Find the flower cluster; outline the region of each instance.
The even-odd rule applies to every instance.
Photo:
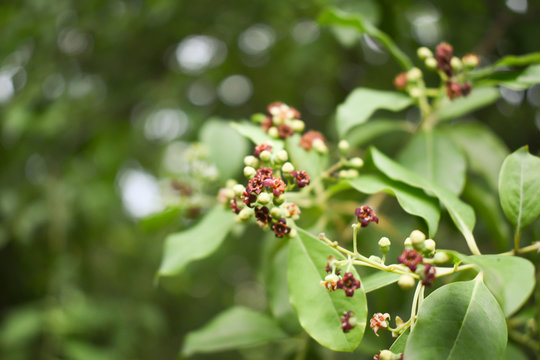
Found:
[[[342,317],[340,317],[341,325],[341,327],[344,333],[346,333],[353,329],[357,324],[357,320],[354,316],[353,318],[354,312],[352,311],[348,311],[344,312]]]
[[[305,126],[304,122],[300,118],[300,113],[296,109],[281,102],[274,102],[267,106],[267,114],[255,114],[252,119],[257,122],[260,122],[262,129],[274,138],[278,138],[285,139],[293,135],[295,132],[300,133],[304,130]]]
[[[307,151],[309,151],[313,148],[320,153],[324,153],[328,152],[327,142],[323,134],[319,132],[314,130],[307,131],[301,138],[299,145]]]
[[[473,68],[477,66],[479,61],[477,56],[472,54],[465,55],[461,60],[458,58],[453,56],[453,49],[451,45],[443,42],[437,46],[435,58],[437,63],[437,69],[446,75],[446,90],[447,96],[451,99],[461,96],[467,96],[471,91],[471,84],[468,82],[463,80],[464,74],[463,72],[464,68]]]
[[[398,258],[398,262],[408,267],[410,271],[418,274],[422,280],[422,284],[425,286],[431,286],[435,280],[436,274],[436,267],[431,264],[431,262],[440,263],[448,260],[445,253],[440,253],[441,256],[435,256],[439,254],[435,252],[436,243],[431,239],[426,239],[424,234],[418,230],[414,230],[406,240],[405,242],[406,248]],[[426,262],[426,257],[433,258],[430,262]],[[402,282],[407,284],[405,277]],[[410,286],[403,286],[407,288]]]
[[[370,222],[374,222],[378,224],[379,220],[379,219],[375,213],[375,211],[370,207],[365,205],[360,207],[356,208],[355,213],[356,218],[357,216],[357,220],[361,225],[361,227],[366,227],[368,226]]]
[[[388,328],[389,324],[387,320],[389,320],[391,316],[387,313],[384,314],[380,313],[375,313],[370,321],[370,328],[374,331],[375,335],[379,336],[378,335],[377,333],[380,328]]]
[[[274,151],[273,146],[269,144],[260,144],[255,147],[253,154],[244,158],[244,175],[249,179],[246,185],[231,183],[225,188],[221,189],[218,198],[222,203],[226,203],[237,216],[238,221],[246,221],[253,217],[261,228],[272,230],[277,238],[294,235],[294,232],[287,223],[288,218],[295,220],[299,218],[300,210],[296,204],[285,201],[285,193],[295,187],[302,188],[310,184],[310,178],[304,170],[295,170],[293,165],[288,161],[288,153],[284,150]]]

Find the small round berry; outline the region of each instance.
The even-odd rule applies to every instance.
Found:
[[[461,69],[463,65],[460,59],[456,57],[452,57],[450,64],[453,69],[457,71],[461,70]]]
[[[250,178],[251,178],[256,174],[256,170],[252,167],[248,166],[246,166],[243,172],[245,177]]]
[[[328,152],[328,148],[322,139],[316,138],[318,139],[313,140],[312,147],[318,152],[323,154]]]
[[[355,168],[360,168],[364,165],[364,161],[359,157],[354,157],[349,160],[349,165]]]
[[[434,255],[433,259],[434,263],[438,265],[442,265],[445,264],[450,261],[450,257],[444,252],[438,252]]]
[[[271,194],[264,192],[262,192],[258,195],[257,200],[260,204],[265,205],[269,203],[272,199],[272,198]]]
[[[242,195],[245,190],[245,187],[241,184],[235,184],[232,189],[235,195]]]
[[[432,69],[433,70],[437,68],[438,64],[436,59],[432,57],[425,59],[425,65],[428,69]]]
[[[304,121],[297,119],[291,121],[290,126],[293,130],[295,132],[301,133],[305,129],[305,125]]]
[[[398,286],[403,290],[408,290],[414,287],[415,285],[415,278],[409,275],[403,275],[399,278],[398,282]]]
[[[268,129],[268,133],[271,137],[276,138],[280,137],[279,136],[279,132],[277,128],[273,126]]]
[[[421,244],[425,241],[426,237],[424,233],[419,230],[413,230],[410,235],[410,238],[413,246]]]
[[[435,251],[436,247],[436,245],[435,241],[431,239],[428,239],[424,241],[424,243],[425,249],[431,252]]]
[[[255,156],[249,155],[244,158],[244,164],[251,167],[256,168],[258,167],[259,163],[258,159]]]
[[[433,54],[432,52],[429,48],[425,47],[419,47],[417,51],[417,56],[422,60],[429,58],[433,58]]]
[[[270,161],[271,157],[271,152],[267,150],[265,150],[261,152],[259,156],[260,158],[263,162],[267,162]]]
[[[287,161],[288,159],[288,154],[286,150],[281,150],[276,153],[275,160],[280,163],[283,163]]]
[[[349,142],[345,140],[341,140],[338,144],[339,151],[343,154],[345,154],[350,150],[350,146]]]
[[[414,67],[407,72],[407,78],[408,82],[416,82],[422,78],[422,73],[420,69],[415,67]]]
[[[294,165],[292,163],[288,162],[287,161],[284,165],[283,163],[282,169],[281,169],[284,174],[290,174],[293,170],[294,172]]]
[[[253,209],[248,207],[244,207],[238,214],[237,219],[240,221],[245,221],[249,220],[254,213],[254,211]]]

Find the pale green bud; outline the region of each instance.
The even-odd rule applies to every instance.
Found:
[[[281,169],[284,174],[290,174],[293,170],[294,172],[294,167],[292,163],[288,162],[287,161],[284,165],[283,163],[282,169]]]
[[[417,98],[421,97],[422,93],[421,89],[417,87],[413,87],[409,89],[409,93],[411,97],[416,98]]]
[[[328,152],[328,149],[326,145],[322,139],[318,138],[314,140],[313,139],[312,145],[314,149],[318,152],[323,154]]]
[[[272,218],[278,219],[282,217],[282,213],[281,209],[277,207],[273,207],[270,211],[270,216],[271,214]]]
[[[289,237],[293,238],[297,236],[297,232],[296,229],[292,228],[289,233]]]
[[[259,162],[257,158],[255,156],[249,155],[244,158],[244,164],[247,166],[254,167],[252,168],[257,168],[259,164]]]
[[[271,153],[267,150],[263,150],[259,155],[260,159],[264,162],[267,162],[271,160]]]
[[[350,169],[348,170],[347,171],[347,177],[348,179],[352,179],[358,177],[359,175],[358,171],[354,169]]]
[[[237,184],[233,186],[232,190],[233,190],[235,195],[240,195],[245,191],[245,187],[241,184]]]
[[[272,196],[268,193],[262,192],[258,195],[257,200],[261,205],[265,205],[269,203],[272,199]]]
[[[422,231],[418,230],[413,230],[409,236],[412,242],[413,247],[416,244],[420,244],[424,242],[426,238],[425,234]]]
[[[425,66],[429,69],[433,69],[432,70],[436,69],[438,64],[436,59],[432,57],[428,57],[430,58],[426,58],[425,62]]]
[[[349,165],[355,168],[360,168],[364,165],[364,161],[359,157],[354,157],[349,160]]]
[[[415,67],[414,67],[407,72],[407,78],[408,82],[416,82],[422,78],[422,73],[420,69]]]
[[[444,252],[438,252],[434,255],[433,259],[434,263],[438,265],[442,265],[445,264],[450,261],[450,257]]]
[[[279,136],[279,132],[277,128],[275,127],[270,127],[268,130],[269,137],[270,136],[274,138],[278,138]]]
[[[252,215],[253,215],[254,211],[253,209],[246,206],[238,213],[237,218],[240,221],[245,221],[249,220]]]
[[[339,151],[344,155],[350,150],[350,146],[349,142],[345,140],[341,140],[338,144]]]
[[[391,243],[389,239],[387,237],[383,237],[379,240],[378,244],[384,256],[390,249]]]
[[[434,57],[432,52],[429,48],[425,47],[419,47],[417,51],[417,55],[420,59],[424,60],[425,59]]]
[[[450,64],[454,70],[458,71],[461,70],[461,69],[463,65],[460,59],[456,57],[452,57]]]
[[[295,119],[290,122],[290,126],[293,130],[294,131],[299,133],[305,130],[305,125],[304,121],[297,119]]]
[[[414,287],[415,285],[415,278],[409,275],[401,275],[401,276],[398,281],[398,286],[403,290],[408,290]]]
[[[468,54],[462,57],[462,59],[463,65],[468,68],[473,68],[479,65],[479,57],[473,54]]]
[[[411,237],[407,237],[404,242],[404,247],[410,247],[412,246],[412,242],[410,238]]]
[[[257,113],[253,115],[252,114],[251,120],[256,123],[260,123],[264,121],[266,119],[266,115],[261,113]]]
[[[274,204],[278,205],[278,206],[282,204],[285,200],[285,198],[284,194],[279,195],[278,197],[274,197]]]
[[[279,151],[278,151],[275,158],[277,162],[282,163],[287,161],[288,159],[288,154],[286,150],[281,150]]]
[[[243,171],[245,177],[250,178],[251,178],[255,175],[256,171],[253,167],[247,166],[246,166]]]
[[[431,239],[428,239],[424,241],[424,243],[425,249],[431,252],[435,251],[436,247],[436,245],[435,241]]]

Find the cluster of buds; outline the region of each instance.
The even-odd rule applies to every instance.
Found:
[[[287,219],[297,220],[301,211],[295,203],[285,201],[285,193],[296,187],[302,188],[310,184],[310,178],[304,170],[295,170],[293,165],[288,161],[288,153],[284,150],[274,151],[270,144],[261,144],[256,146],[253,154],[244,158],[245,167],[244,174],[249,180],[245,186],[241,184],[231,184],[220,190],[218,198],[222,203],[226,203],[237,216],[237,221],[246,221],[254,217],[261,228],[266,229],[271,229],[278,238],[286,236],[294,236],[294,231],[287,223]]]
[[[410,271],[419,275],[424,286],[431,286],[435,280],[436,270],[435,266],[432,265],[431,262],[447,261],[449,259],[441,259],[447,256],[445,253],[441,253],[442,256],[438,256],[440,259],[435,259],[436,251],[436,244],[434,240],[426,238],[425,234],[419,230],[414,230],[405,241],[405,249],[402,254],[398,257],[398,262],[408,267]],[[414,280],[409,275],[403,275],[398,283],[403,288],[409,288],[414,286]],[[426,258],[432,258],[430,262],[426,262]]]
[[[420,48],[418,51],[418,56],[425,61],[426,67],[438,70],[442,80],[445,81],[446,92],[448,97],[452,99],[462,96],[467,96],[471,91],[471,84],[466,79],[467,72],[475,68],[479,63],[479,58],[473,54],[468,54],[462,57],[461,59],[453,55],[453,48],[450,44],[443,42],[436,47],[436,52],[435,57],[428,48]]]
[[[302,136],[300,140],[299,145],[307,151],[309,151],[312,149],[322,154],[327,153],[328,151],[327,142],[323,134],[317,131],[313,130],[309,130]]]
[[[340,317],[342,331],[345,333],[349,332],[351,330],[358,324],[358,320],[353,316],[355,312],[351,311],[347,311],[345,312],[344,312],[342,317]]]
[[[252,120],[261,124],[262,129],[274,138],[278,138],[285,139],[291,136],[295,133],[301,133],[305,127],[305,123],[300,118],[300,113],[296,109],[281,102],[274,102],[267,106],[267,114],[255,114],[252,118]]]

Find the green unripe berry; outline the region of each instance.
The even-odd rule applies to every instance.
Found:
[[[415,286],[415,278],[409,275],[401,275],[401,276],[398,281],[398,286],[403,290],[409,290]]]

